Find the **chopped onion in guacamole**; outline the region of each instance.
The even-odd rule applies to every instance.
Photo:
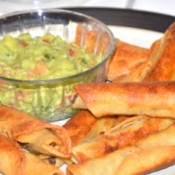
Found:
[[[87,53],[85,47],[80,48],[76,43],[68,43],[64,41],[58,36],[54,36],[49,33],[41,37],[31,37],[30,33],[25,33],[16,38],[10,35],[6,35],[3,39],[0,40],[0,76],[17,79],[26,80],[42,80],[60,78],[71,76],[89,69],[98,64],[101,60],[101,56],[96,56],[91,53]]]

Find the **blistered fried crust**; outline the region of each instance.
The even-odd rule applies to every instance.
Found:
[[[175,146],[162,146],[155,148],[140,149],[136,147],[132,146],[134,147],[127,147],[111,153],[105,156],[103,156],[99,158],[90,160],[76,165],[72,165],[68,167],[67,171],[67,175],[93,175],[91,174],[100,175],[104,175],[108,174],[113,175],[133,175],[138,174],[136,175],[141,175],[156,171],[167,167],[174,164],[175,162],[174,158],[175,152]],[[105,166],[108,165],[110,166]]]
[[[126,82],[133,81],[131,82],[148,81],[167,81],[175,79],[174,71],[175,67],[175,32],[175,23],[172,23],[165,32],[163,36],[159,39],[154,41],[149,49],[144,48],[126,43],[116,39],[116,49],[109,66],[108,77],[109,80],[112,80],[112,82]]]
[[[72,142],[72,146],[76,145],[82,141],[88,134],[89,133],[96,122],[98,120],[87,110],[82,110],[80,111],[72,117],[63,125],[66,129]]]
[[[174,108],[175,104],[175,82],[151,82],[153,83],[148,82],[136,83],[131,82],[129,83],[117,83],[113,84],[105,83],[90,83],[73,86],[78,95],[78,99],[73,105],[74,108],[78,108],[83,105],[88,109],[97,117],[108,115],[116,115],[120,114],[125,115],[147,115],[155,117],[170,117],[175,118],[175,112]]]
[[[131,146],[123,148],[108,154],[107,155],[78,164],[69,166],[67,170],[67,175],[89,175],[93,174],[98,175],[104,175],[108,174],[113,175],[128,175],[135,174],[139,175],[148,173],[162,169],[175,163],[175,139],[174,135],[175,129],[175,125],[171,125],[166,129],[159,132],[151,135],[139,141],[135,146]],[[168,137],[170,139],[164,139]]]
[[[116,39],[116,49],[112,57],[111,57],[108,71],[107,75],[107,79],[111,81],[115,80],[116,81],[125,81],[129,80],[130,81],[134,81],[136,78],[132,76],[133,73],[142,66],[142,64],[146,62],[148,58],[149,50],[149,49],[141,47],[131,44],[125,42],[118,39]]]
[[[175,76],[174,74],[175,66],[175,22],[171,24],[165,32],[164,35],[159,42],[159,43],[158,47],[152,46],[153,47],[150,54],[149,59],[148,57],[150,68],[143,76],[143,81],[159,81],[174,80]]]
[[[135,67],[134,68],[131,73],[125,76],[117,77],[112,81],[113,83],[120,82],[139,82],[143,81],[144,78],[148,73],[154,66],[154,63],[155,65],[158,59],[159,58],[155,56],[151,58],[151,55],[157,54],[158,53],[154,51],[157,50],[160,46],[162,39],[157,39],[159,40],[154,41],[152,44],[150,49],[149,50],[148,56],[146,61],[139,64]]]
[[[7,136],[16,141],[23,144],[27,144],[27,146],[34,151],[48,155],[53,155],[55,156],[68,158],[71,154],[71,141],[68,135],[66,130],[63,127],[50,124],[42,121],[28,114],[18,110],[9,107],[1,106],[0,107],[0,133],[7,135]]]
[[[128,146],[133,145],[138,141],[146,137],[151,134],[158,132],[170,126],[174,121],[173,119],[157,118],[152,118],[144,116],[137,116],[133,117],[129,117],[124,120],[120,122],[115,124],[112,128],[103,133],[99,134],[97,133],[96,139],[90,140],[86,142],[81,143],[73,147],[72,150],[75,163],[76,162],[81,162],[101,156],[122,148]]]
[[[118,118],[117,116],[105,116],[104,118],[98,119],[91,113],[87,110],[80,110],[79,112],[72,117],[66,122],[64,126],[66,129],[71,139],[72,143],[72,147],[74,147],[79,144],[93,141],[101,135],[105,133],[110,130],[118,123],[119,123],[127,117],[122,117]]]
[[[63,174],[58,168],[47,163],[46,163],[35,156],[24,150],[20,148],[20,146],[15,142],[9,138],[3,135],[0,135],[0,161],[1,159],[0,166],[0,172],[4,174],[5,175],[35,175],[41,174],[44,175],[63,175]]]
[[[4,174],[5,175],[24,175],[24,170],[25,172],[23,165],[24,167],[25,160],[25,156],[18,144],[14,142],[8,138],[2,135],[0,135],[0,161],[1,159],[0,168],[0,172]]]

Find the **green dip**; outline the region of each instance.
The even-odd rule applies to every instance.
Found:
[[[98,64],[101,60],[101,56],[95,56],[91,53],[87,53],[85,47],[80,48],[77,44],[73,43],[68,43],[64,41],[58,36],[54,36],[48,33],[41,37],[34,37],[33,39],[29,33],[25,33],[20,35],[19,37],[15,38],[7,34],[0,42],[0,76],[17,79],[24,80],[43,80],[50,79],[61,78],[73,75],[84,71],[89,69]]]
[[[30,34],[26,33],[27,34],[22,34],[17,38],[7,35],[2,39],[0,41],[0,76],[20,80],[47,80],[61,78],[73,75],[81,72],[93,67],[101,61],[101,56],[95,56],[91,53],[86,53],[86,47],[81,48],[74,43],[68,43],[64,41],[58,36],[54,36],[50,34],[47,34],[42,37],[36,37],[32,38]],[[73,85],[77,83],[90,82],[96,79],[96,74],[93,72],[83,76],[83,77],[67,79],[63,82],[55,81],[55,83],[49,84],[49,82],[45,84],[29,84],[17,83],[0,79],[0,104],[16,108],[38,117],[49,122],[55,121],[71,117],[75,110],[72,109],[70,98]]]

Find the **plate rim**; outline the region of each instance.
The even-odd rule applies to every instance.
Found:
[[[74,11],[88,15],[89,15],[96,18],[104,23],[108,25],[116,25],[129,27],[133,27],[150,30],[161,32],[164,32],[174,21],[175,23],[175,17],[170,15],[163,14],[154,12],[144,11],[132,9],[114,8],[93,7],[71,7],[69,8],[63,8],[65,9]]]

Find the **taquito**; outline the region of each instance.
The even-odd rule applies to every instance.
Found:
[[[112,152],[104,156],[86,161],[82,163],[68,166],[67,171],[67,175],[104,175],[108,174],[113,175],[141,175],[156,171],[174,164],[175,162],[175,139],[174,135],[175,131],[175,125],[173,124],[166,129],[159,132],[151,135],[139,141],[133,146],[126,147]]]
[[[22,167],[23,162],[25,161],[25,156],[18,144],[14,142],[8,138],[3,135],[0,135],[0,173],[3,173],[5,175],[24,175],[24,167]]]
[[[111,152],[115,150],[120,149],[127,146],[134,145],[137,141],[142,139],[146,137],[151,134],[155,133],[167,128],[168,127],[173,123],[175,122],[175,120],[171,119],[159,118],[154,118],[143,116],[132,116],[134,117],[129,117],[126,119],[120,122],[115,124],[111,129],[109,129],[105,132],[101,133],[97,133],[95,138],[90,140],[88,139],[84,141],[84,142],[77,145],[72,148],[73,159],[72,159],[75,163],[79,163],[87,160],[102,156],[103,155]]]
[[[107,74],[107,80],[114,81],[112,80],[119,81],[128,81],[126,80],[134,81],[135,79],[136,78],[132,76],[133,73],[141,67],[142,67],[142,64],[146,62],[148,58],[149,53],[149,49],[132,44],[127,43],[119,39],[116,39],[116,48],[114,53],[110,60],[109,66]]]
[[[56,167],[42,161],[40,159],[33,155],[21,149],[19,145],[17,143],[3,135],[0,135],[0,173],[3,173],[3,175],[36,175],[40,174],[45,175],[63,175],[63,172],[56,168]]]
[[[28,114],[13,108],[2,106],[0,106],[0,133],[7,135],[9,137],[19,143],[24,144],[30,149],[33,151],[41,153],[48,155],[51,155],[66,158],[70,157],[71,151],[71,141],[65,128],[64,127],[51,124],[47,123],[36,118]]]
[[[95,139],[100,135],[108,131],[109,130],[118,123],[123,120],[124,120],[122,116],[119,120],[117,117],[118,116],[110,116],[103,118],[98,119],[94,116],[87,110],[80,110],[79,112],[72,117],[63,125],[66,129],[69,134],[70,137],[72,142],[72,147],[85,142],[89,142]]]
[[[150,56],[151,57],[155,51],[156,50],[160,47],[161,39],[157,39],[159,40],[154,41],[151,46],[151,48],[149,48],[149,51],[147,56],[147,60],[138,64],[134,67],[133,67],[131,72],[126,75],[120,76],[121,77],[117,77],[111,81],[113,82],[111,83],[122,82],[139,82],[143,81],[144,78],[152,68],[154,65],[154,64],[157,60],[156,61],[153,57],[153,59],[154,60],[150,61],[151,60]]]
[[[175,23],[174,21],[166,30],[161,38],[153,42],[150,48],[146,50],[146,49],[132,45],[119,41],[117,41],[117,47],[115,52],[112,58],[111,57],[111,62],[109,66],[108,77],[109,80],[112,80],[112,82],[126,82],[133,81],[131,82],[148,81],[170,81],[175,80],[174,70],[175,68],[175,32],[174,34],[175,27]],[[123,70],[123,74],[121,74],[121,69]],[[116,77],[114,76],[117,75]]]
[[[97,117],[108,115],[148,115],[154,117],[166,117],[175,118],[175,82],[170,82],[146,82],[138,83],[140,82],[112,83],[90,83],[75,85],[74,87],[74,91],[72,99],[73,107],[76,108],[84,108],[88,109]]]
[[[97,122],[97,118],[92,115],[88,110],[81,110],[78,112],[73,116],[63,125],[66,129],[70,138],[72,143],[72,148],[75,144],[76,145],[81,142],[84,138],[86,138],[89,133],[93,127],[96,122]]]
[[[175,68],[175,28],[175,22],[171,24],[165,32],[163,36],[160,40],[158,45],[156,47],[152,46],[153,47],[148,58],[146,70],[147,68],[147,72],[145,74],[143,69],[142,81],[160,81],[175,80],[175,76],[174,72]]]

